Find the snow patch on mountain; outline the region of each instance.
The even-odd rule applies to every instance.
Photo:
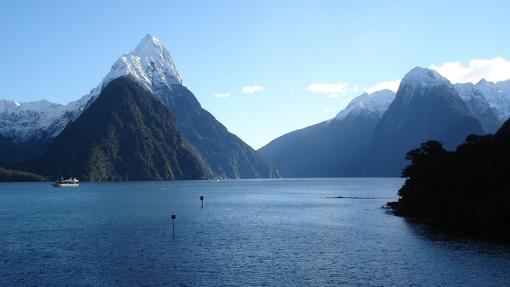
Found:
[[[488,103],[494,111],[499,119],[503,122],[507,120],[510,116],[510,80],[495,83],[486,81],[482,79],[475,86],[484,96]]]
[[[405,75],[401,82],[401,86],[404,85],[408,85],[412,86],[416,88],[423,88],[432,86],[447,85],[451,85],[448,79],[447,79],[442,76],[437,72],[433,70],[420,67],[415,67]]]
[[[371,94],[365,93],[353,99],[344,110],[337,114],[335,118],[337,120],[341,120],[345,118],[349,115],[360,114],[371,114],[381,118],[395,97],[395,93],[393,91],[385,89],[385,90],[378,91]]]
[[[502,123],[497,116],[494,109],[490,106],[486,98],[483,94],[474,84],[470,83],[465,83],[461,84],[455,84],[454,87],[458,92],[461,98],[467,106],[469,112],[475,116],[480,122],[484,128],[488,133],[492,133],[496,131],[500,127]]]
[[[461,84],[455,84],[454,86],[459,93],[459,95],[462,99],[467,105],[470,112],[475,113],[481,111],[486,110],[491,108],[481,91],[477,89],[475,85],[471,83],[465,83]]]
[[[66,105],[57,104],[44,100],[24,103],[20,102],[0,99],[0,133],[3,137],[11,139],[15,142],[24,142],[32,139],[36,139],[42,137],[55,137],[63,130],[69,121],[75,119],[86,107],[89,97],[85,96],[79,100],[71,102]]]

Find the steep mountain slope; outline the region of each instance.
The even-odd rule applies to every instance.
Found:
[[[476,88],[476,86],[471,83],[466,83],[462,84],[455,84],[454,86],[459,93],[459,95],[466,104],[468,111],[472,113],[480,122],[487,133],[493,133],[501,126],[502,122],[497,116],[492,107],[490,106],[482,92]]]
[[[365,162],[370,159],[366,157],[373,133],[386,109],[394,98],[394,93],[388,90],[384,90],[370,94],[364,94],[352,100],[348,106],[333,119],[299,130],[284,135],[274,140],[259,150],[261,153],[272,161],[284,177],[327,177],[350,176],[365,176]]]
[[[77,119],[73,121],[56,137],[42,157],[34,161],[22,164],[23,168],[53,177],[72,175],[81,179],[94,181],[117,180],[153,180],[198,179],[207,177],[208,173],[202,162],[190,149],[180,134],[175,118],[159,100],[155,98],[130,77],[121,77],[109,83],[93,103]]]
[[[159,40],[151,35],[147,35],[137,46],[133,52],[123,55],[113,66],[111,71],[105,78],[104,82],[119,76],[129,76],[133,78],[150,91],[166,105],[170,111],[176,115],[180,130],[187,141],[201,157],[205,163],[217,176],[231,178],[244,178],[277,177],[279,172],[272,166],[270,162],[259,154],[235,135],[231,133],[207,111],[203,109],[192,92],[182,85],[182,81],[166,48]]]
[[[469,134],[485,134],[481,125],[469,111],[456,90],[448,80],[432,70],[417,67],[407,73],[400,85],[395,98],[384,115],[374,134],[372,148],[374,161],[370,173],[374,175],[385,176],[398,176],[406,163],[404,157],[407,152],[424,141],[432,139],[442,142],[446,148],[451,149],[457,146]]]
[[[209,168],[218,176],[230,178],[244,178],[277,177],[279,176],[278,172],[269,161],[245,143],[235,135],[231,133],[217,120],[209,112],[202,108],[192,93],[185,87],[181,85],[172,85],[171,87],[159,89],[156,94],[160,96],[160,98],[177,117],[180,129],[186,139],[196,150],[204,160]]]

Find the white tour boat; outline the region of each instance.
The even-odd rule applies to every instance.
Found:
[[[53,185],[55,187],[78,187],[79,185],[79,180],[75,178],[71,178],[67,179],[60,178],[60,179],[56,181]]]

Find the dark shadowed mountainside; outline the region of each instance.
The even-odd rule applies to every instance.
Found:
[[[32,162],[24,163],[30,170],[53,177],[72,176],[91,181],[150,180],[205,179],[209,174],[203,163],[191,150],[180,134],[175,117],[168,111],[163,103],[154,97],[131,78],[121,77],[109,83],[90,107],[78,118],[67,126],[50,145],[42,157]]]
[[[27,160],[36,158],[42,155],[45,150],[51,141],[51,137],[43,136],[39,138],[34,138],[23,142],[14,140],[10,138],[0,135],[0,161],[6,162],[19,161]]]
[[[364,176],[363,165],[366,159],[365,155],[369,147],[371,138],[380,118],[365,114],[361,115],[350,115],[341,120],[326,121],[309,127],[286,134],[274,140],[260,150],[263,155],[270,159],[279,170],[282,177],[326,177],[349,176]]]

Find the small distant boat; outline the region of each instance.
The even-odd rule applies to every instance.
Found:
[[[75,178],[63,179],[65,178],[60,178],[60,179],[56,181],[53,185],[55,187],[78,187],[79,185],[79,180]]]

